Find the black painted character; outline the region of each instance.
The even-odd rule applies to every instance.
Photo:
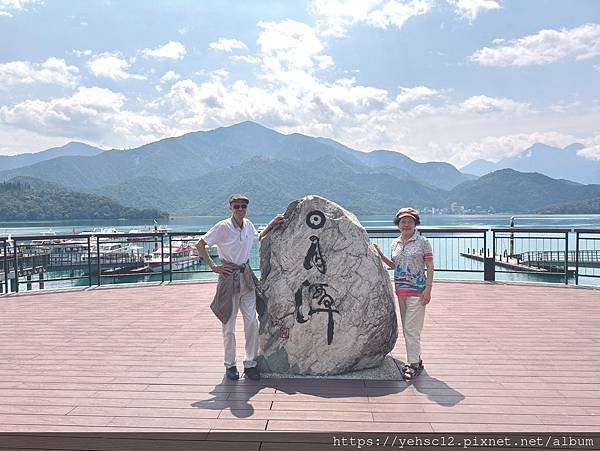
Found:
[[[324,213],[318,210],[313,210],[308,213],[306,217],[306,222],[309,227],[313,229],[319,229],[323,227],[326,221]]]
[[[323,257],[321,250],[319,239],[317,236],[314,235],[310,237],[311,244],[306,255],[304,259],[304,268],[308,270],[314,266],[323,274],[325,274],[327,269],[326,266],[326,262]]]
[[[303,298],[303,289],[307,286],[311,296],[309,302],[309,307],[308,316],[312,316],[313,314],[323,312],[328,313],[327,336],[327,343],[329,346],[332,342],[334,334],[334,320],[333,313],[341,313],[332,307],[336,301],[327,293],[325,288],[328,284],[319,283],[311,284],[309,281],[305,280],[296,292],[295,295],[295,313],[297,323],[304,323],[308,321],[304,316],[302,312]],[[317,300],[317,305],[322,306],[322,307],[313,308],[312,300]]]
[[[305,319],[301,310],[303,303],[303,288],[310,286],[310,282],[305,280],[295,293],[295,309],[294,311],[297,323],[304,323],[308,321],[308,319]]]

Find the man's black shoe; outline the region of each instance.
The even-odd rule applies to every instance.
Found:
[[[257,368],[258,367],[252,367],[248,368],[245,368],[245,369],[244,373],[246,378],[253,380],[260,380],[260,374]]]
[[[236,366],[233,366],[226,369],[226,377],[231,380],[238,380],[239,378],[239,373]]]

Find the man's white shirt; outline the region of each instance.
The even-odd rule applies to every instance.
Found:
[[[251,250],[254,244],[259,241],[259,234],[252,222],[244,218],[243,223],[243,228],[240,228],[232,217],[216,223],[202,238],[208,246],[217,245],[220,259],[239,265],[244,264],[249,258]]]

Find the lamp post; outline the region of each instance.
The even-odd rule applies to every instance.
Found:
[[[512,229],[510,233],[509,248],[509,256],[515,255],[514,254],[514,232]],[[514,216],[511,216],[510,223],[510,228],[513,229],[514,229]]]

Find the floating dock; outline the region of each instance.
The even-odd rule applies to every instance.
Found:
[[[514,271],[544,274],[549,275],[563,275],[565,271],[564,251],[529,251],[518,254],[510,255],[494,255],[494,261],[495,265],[513,270]],[[460,255],[466,258],[483,262],[485,258],[492,258],[481,253],[465,252],[461,252]],[[588,254],[586,259],[579,259],[579,267],[591,267],[600,266],[600,260],[590,259]],[[575,251],[570,251],[568,263],[569,267],[575,267],[576,263],[576,255]],[[575,270],[568,268],[569,275],[575,274]],[[584,253],[588,253],[591,251],[580,251],[580,254]]]

